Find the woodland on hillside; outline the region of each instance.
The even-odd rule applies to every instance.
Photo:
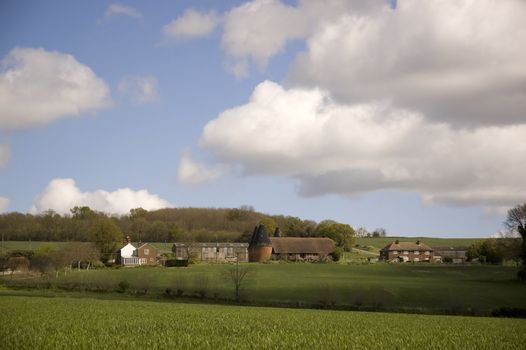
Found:
[[[94,241],[94,228],[105,224],[109,227],[116,226],[122,237],[129,235],[133,241],[152,242],[169,242],[190,240],[200,242],[214,241],[223,242],[248,242],[255,225],[260,223],[264,224],[270,235],[278,226],[284,236],[327,236],[334,239],[340,247],[350,247],[355,232],[350,226],[330,220],[325,220],[319,223],[290,216],[276,215],[269,215],[255,211],[252,207],[244,206],[239,208],[170,208],[148,211],[141,208],[132,209],[129,214],[120,216],[109,216],[86,207],[75,207],[71,209],[71,214],[61,215],[53,211],[47,211],[37,215],[14,212],[0,215],[0,233],[4,240],[67,241]]]

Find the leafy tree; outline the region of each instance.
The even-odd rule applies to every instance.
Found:
[[[90,236],[92,240],[95,244],[99,251],[101,255],[101,259],[104,263],[109,260],[115,252],[118,242],[122,242],[124,237],[122,232],[116,224],[111,219],[107,218],[102,218],[96,221],[95,221],[90,230]]]
[[[144,209],[139,207],[140,208],[135,208],[130,210],[129,218],[133,220],[133,219],[144,218],[147,216],[148,212],[148,211]]]
[[[83,220],[87,219],[91,219],[95,218],[100,215],[100,214],[93,210],[89,207],[88,206],[84,206],[78,207],[80,206],[76,206],[69,211],[72,213],[73,218],[78,219],[83,219]]]
[[[520,279],[526,280],[526,203],[525,203],[508,210],[507,217],[504,223],[505,227],[512,232],[515,232],[519,234],[522,240],[520,258],[521,258],[523,267],[522,268],[518,275]]]
[[[261,219],[258,224],[260,224],[264,225],[266,230],[270,237],[271,236],[274,234],[277,224],[275,220],[270,217],[266,217],[262,219]]]
[[[468,249],[466,254],[468,259],[472,260],[476,258],[483,262],[494,264],[501,264],[504,258],[504,254],[502,248],[497,239],[487,239],[487,240],[480,242],[473,243]]]
[[[372,234],[372,237],[386,237],[386,230],[383,228],[378,228],[374,230]]]
[[[350,250],[354,242],[355,233],[353,229],[350,225],[346,224],[339,223],[335,221],[331,220],[324,220],[318,224],[317,229],[316,227],[315,235],[319,237],[327,237],[332,239],[335,241],[337,246],[342,248],[346,251]]]

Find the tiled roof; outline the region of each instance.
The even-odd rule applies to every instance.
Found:
[[[272,237],[270,239],[273,249],[276,254],[329,254],[335,251],[335,245],[334,241],[328,238],[314,238],[292,237]]]
[[[398,251],[400,250],[405,251],[403,250],[412,251],[433,251],[433,248],[421,242],[418,243],[414,242],[392,242],[383,248],[382,251]]]
[[[249,247],[264,246],[270,246],[271,242],[269,238],[264,225],[261,224],[255,228],[252,236],[250,242]]]

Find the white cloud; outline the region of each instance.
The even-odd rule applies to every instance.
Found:
[[[186,150],[182,153],[178,168],[178,179],[180,183],[187,184],[197,184],[209,182],[215,179],[221,175],[223,171],[220,167],[213,168],[209,168],[206,164],[194,161],[192,158],[190,150]]]
[[[526,124],[511,126],[492,127],[486,126],[469,129],[457,129],[448,124],[426,120],[421,113],[395,108],[387,104],[374,103],[347,105],[334,102],[326,91],[315,89],[286,89],[275,83],[266,81],[257,86],[247,104],[225,111],[205,126],[200,142],[201,146],[211,151],[222,161],[241,165],[247,173],[289,176],[299,180],[301,194],[311,196],[331,193],[353,195],[379,190],[399,190],[419,193],[425,202],[458,205],[508,206],[523,201],[526,191],[526,163],[521,161],[526,154],[526,145],[523,141],[526,130]]]
[[[8,162],[10,158],[10,149],[8,145],[6,144],[0,144],[0,169],[4,167]]]
[[[78,62],[73,56],[55,51],[51,52],[43,49],[25,48],[15,48],[9,52],[6,58],[2,61],[3,69],[0,73],[0,128],[15,129],[44,125],[67,116],[75,116],[107,107],[111,104],[109,88],[104,81],[100,78],[88,67]]]
[[[385,0],[355,0],[299,1],[298,6],[288,6],[277,0],[254,0],[233,8],[224,15],[224,32],[222,38],[222,46],[226,53],[234,62],[228,70],[238,77],[245,77],[248,71],[246,67],[249,61],[258,65],[260,69],[265,67],[270,58],[284,51],[288,42],[296,40],[304,40],[326,23],[330,23],[343,14],[351,12],[358,14],[380,9],[388,5]],[[240,70],[244,74],[239,74]]]
[[[154,210],[172,206],[169,202],[161,198],[157,195],[150,193],[146,190],[135,191],[129,188],[124,188],[111,192],[100,190],[93,192],[82,192],[76,185],[74,179],[54,179],[48,185],[34,200],[32,208],[30,210],[31,213],[40,213],[50,209],[62,214],[70,213],[70,209],[76,206],[88,206],[95,210],[115,214],[127,214],[131,208],[141,207],[147,210]]]
[[[132,7],[120,4],[111,4],[107,9],[105,13],[106,18],[107,17],[118,16],[126,16],[138,19],[142,19],[143,17],[142,13]]]
[[[0,213],[1,213],[5,212],[8,207],[10,202],[8,198],[0,196]]]
[[[297,8],[285,5],[276,0],[256,0],[231,9],[225,16],[224,25],[224,33],[222,39],[222,46],[231,57],[241,60],[251,59],[260,66],[265,66],[269,58],[282,51],[289,40],[304,38],[308,32],[308,24],[303,15]]]
[[[203,37],[210,35],[219,23],[221,20],[219,15],[213,11],[206,13],[199,12],[189,8],[182,16],[172,21],[163,27],[163,32],[166,37],[173,39],[187,39]]]
[[[307,51],[299,55],[292,66],[290,82],[303,86],[321,87],[331,91],[334,97],[347,103],[366,103],[377,100],[388,100],[395,106],[420,111],[426,118],[471,126],[482,123],[489,125],[524,122],[526,106],[526,45],[516,45],[526,37],[526,2],[519,0],[454,0],[446,1],[424,0],[405,0],[398,3],[396,10],[385,7],[380,10],[359,14],[344,12],[337,18],[321,26],[309,37]]]
[[[135,77],[129,77],[123,78],[120,82],[118,86],[118,91],[132,100],[134,103],[141,104],[149,103],[158,100],[157,85],[157,79],[152,76],[139,76]]]

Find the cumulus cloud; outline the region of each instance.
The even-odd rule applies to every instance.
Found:
[[[166,37],[173,39],[187,39],[203,37],[210,35],[219,23],[220,23],[221,19],[219,15],[213,11],[206,13],[202,13],[192,9],[188,9],[183,15],[172,21],[163,27],[163,32]]]
[[[222,46],[231,57],[241,60],[251,59],[259,65],[264,67],[270,57],[282,51],[289,40],[304,38],[308,31],[308,24],[303,15],[296,7],[285,5],[276,0],[255,0],[234,8],[225,15],[224,26],[224,33],[222,39]]]
[[[111,192],[100,190],[93,192],[82,192],[76,185],[74,179],[54,179],[48,185],[34,200],[32,208],[30,210],[31,213],[40,213],[50,209],[62,214],[69,213],[71,208],[75,206],[88,206],[95,210],[107,213],[118,214],[127,214],[131,208],[141,207],[147,210],[154,210],[172,206],[169,202],[161,198],[157,195],[149,193],[147,190],[141,190],[135,191],[129,188],[124,188]]]
[[[366,103],[370,101],[385,100],[400,108],[407,108],[420,111],[428,118],[462,125],[471,126],[483,123],[489,125],[521,123],[525,121],[526,99],[526,46],[516,44],[526,38],[526,2],[519,0],[498,1],[494,0],[465,0],[445,1],[423,0],[406,0],[398,3],[395,10],[388,7],[359,14],[344,12],[337,18],[321,26],[309,37],[307,50],[298,56],[293,64],[289,81],[296,85],[320,87],[330,90],[334,97],[347,103]]]
[[[458,205],[508,206],[522,201],[526,193],[526,185],[523,180],[526,175],[526,163],[521,161],[526,153],[526,145],[523,141],[526,130],[526,124],[507,126],[482,126],[475,128],[457,128],[445,123],[427,120],[421,113],[382,103],[372,103],[348,105],[334,101],[328,92],[318,89],[296,88],[286,89],[278,84],[266,81],[256,87],[248,103],[225,111],[206,125],[199,144],[214,153],[222,161],[239,165],[249,174],[263,174],[289,176],[299,181],[299,190],[302,195],[311,196],[333,193],[351,196],[378,190],[399,190],[419,193],[425,202]]]
[[[15,129],[44,125],[66,116],[77,116],[84,113],[98,110],[109,106],[111,102],[109,89],[105,82],[100,78],[88,67],[80,63],[71,55],[58,52],[32,48],[15,48],[9,52],[2,62],[2,70],[0,74],[0,128]]]
[[[105,13],[105,17],[122,16],[126,16],[138,19],[142,19],[143,17],[142,13],[132,7],[120,4],[110,4],[107,9]]]
[[[0,196],[0,213],[1,213],[5,212],[8,207],[10,202],[8,198]]]
[[[129,77],[123,78],[120,82],[118,86],[118,90],[122,95],[126,96],[135,103],[139,104],[143,104],[153,102],[158,100],[157,85],[157,79],[152,76],[138,76],[134,77]]]
[[[0,144],[0,169],[4,167],[8,162],[10,158],[10,149],[8,145],[6,144]]]
[[[192,158],[190,150],[186,150],[182,153],[178,168],[178,179],[180,183],[187,184],[197,184],[209,182],[215,179],[221,175],[223,171],[222,171],[221,167],[209,168],[205,163],[201,163],[196,161]]]

